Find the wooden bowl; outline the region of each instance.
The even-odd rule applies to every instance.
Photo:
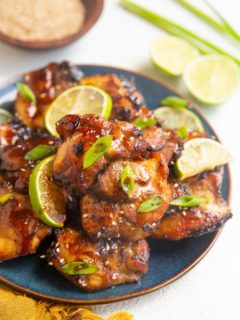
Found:
[[[68,36],[61,39],[48,41],[25,41],[10,37],[0,32],[0,40],[1,40],[11,45],[24,48],[33,49],[49,49],[61,47],[65,46],[70,43],[74,42],[88,32],[94,25],[96,23],[102,12],[104,3],[104,0],[82,0],[83,3],[86,9],[86,15],[84,24],[81,29],[76,33]]]

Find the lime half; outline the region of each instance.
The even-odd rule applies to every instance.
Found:
[[[239,71],[238,67],[232,60],[227,57],[220,55],[211,54],[202,56],[195,59],[189,63],[184,72],[184,81],[186,86],[192,95],[200,101],[206,104],[213,105],[222,103],[229,98],[236,88],[239,82]]]
[[[206,138],[198,138],[187,141],[184,145],[184,149],[180,157],[175,164],[175,172],[178,178],[182,180],[208,170],[213,170],[215,167],[229,163],[231,161],[231,157],[229,154],[220,143],[210,139]]]
[[[29,192],[31,203],[33,207],[35,214],[39,217],[42,222],[51,227],[59,228],[63,227],[66,216],[66,210],[64,198],[62,191],[53,181],[52,177],[52,173],[53,161],[56,156],[51,156],[41,161],[40,161],[34,169],[30,177],[29,184]]]
[[[172,129],[185,128],[189,131],[194,131],[203,132],[204,130],[201,122],[199,118],[193,112],[189,110],[184,108],[160,107],[154,111],[154,113],[155,117],[161,121],[163,121],[163,129]]]
[[[154,41],[151,47],[151,57],[155,65],[165,72],[173,76],[178,76],[182,75],[186,66],[192,59],[196,58],[199,54],[198,50],[186,41],[180,38],[172,36],[164,36]]]
[[[97,114],[107,119],[110,117],[112,106],[112,100],[108,93],[96,87],[92,86],[87,86],[83,85],[73,87],[65,91],[56,98],[49,107],[45,115],[45,125],[49,132],[54,136],[58,136],[56,129],[56,122],[66,115],[69,114],[76,114],[80,115],[89,114]]]

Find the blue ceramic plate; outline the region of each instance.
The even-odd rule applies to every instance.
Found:
[[[131,298],[151,292],[164,286],[174,281],[183,275],[193,267],[201,260],[211,247],[215,241],[220,231],[200,237],[183,240],[177,242],[159,241],[150,240],[151,254],[149,271],[138,283],[122,285],[92,293],[83,293],[80,289],[69,282],[43,260],[39,259],[39,254],[18,258],[12,261],[6,262],[0,264],[0,280],[14,288],[35,296],[48,299],[73,303],[92,304],[107,303]],[[79,66],[86,76],[90,76],[95,74],[114,73],[118,75],[122,75],[135,80],[137,87],[143,94],[146,100],[147,106],[152,109],[158,107],[160,100],[169,95],[179,95],[174,90],[170,88],[163,82],[151,79],[145,76],[124,70],[110,67],[85,65]],[[22,78],[19,77],[13,81],[6,84],[0,88],[0,106],[10,110],[13,104],[12,102],[16,94],[16,82]],[[224,198],[228,201],[230,185],[230,177],[228,167],[225,171],[223,187],[222,193]],[[216,134],[193,103],[191,102],[194,112],[199,116],[203,123],[206,131],[215,136]]]

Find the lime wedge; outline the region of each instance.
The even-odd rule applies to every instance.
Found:
[[[97,114],[107,119],[110,117],[112,106],[112,100],[110,96],[104,91],[96,87],[92,86],[87,86],[83,85],[73,87],[65,91],[56,98],[49,107],[45,115],[45,125],[49,132],[54,136],[58,136],[56,129],[56,122],[66,115],[69,114],[76,114],[80,115],[89,114]]]
[[[204,132],[204,130],[201,122],[197,115],[195,114],[191,111],[187,109],[183,108],[175,108],[169,107],[165,106],[167,107],[160,107],[155,110],[154,113],[155,116],[158,120],[163,121],[163,128],[164,130],[169,129],[174,129],[185,128],[189,131],[193,131]]]
[[[182,75],[186,66],[192,59],[196,58],[199,54],[198,50],[192,46],[186,41],[180,38],[172,36],[164,36],[154,41],[151,47],[151,52],[150,52],[153,63],[159,68],[163,71],[173,76],[178,76]]]
[[[220,143],[210,139],[206,138],[197,138],[187,141],[184,145],[184,149],[181,155],[178,159],[175,164],[175,172],[178,178],[182,180],[208,170],[213,170],[215,167],[229,163],[231,161],[231,157],[229,154]]]
[[[29,184],[29,192],[31,203],[33,207],[35,214],[39,217],[42,222],[51,227],[59,228],[63,227],[66,216],[66,211],[64,197],[61,189],[53,182],[52,177],[52,173],[53,161],[56,156],[51,156],[39,162],[33,171],[30,177]]]
[[[238,67],[232,60],[227,57],[220,55],[213,54],[201,56],[195,59],[189,63],[184,72],[184,81],[186,86],[192,95],[200,101],[206,104],[212,105],[221,103],[228,99],[233,92],[236,88],[239,82],[239,71]]]
[[[11,113],[4,109],[0,108],[0,124],[2,124],[13,118],[13,115]]]

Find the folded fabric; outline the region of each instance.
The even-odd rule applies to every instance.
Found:
[[[17,293],[8,287],[4,285],[0,284],[0,319],[3,320],[104,320],[103,318],[94,314],[92,310],[79,306],[63,304],[57,304],[49,302],[34,300],[34,299],[21,294]],[[126,312],[116,312],[107,319],[110,320],[134,320],[133,316],[132,316]]]

